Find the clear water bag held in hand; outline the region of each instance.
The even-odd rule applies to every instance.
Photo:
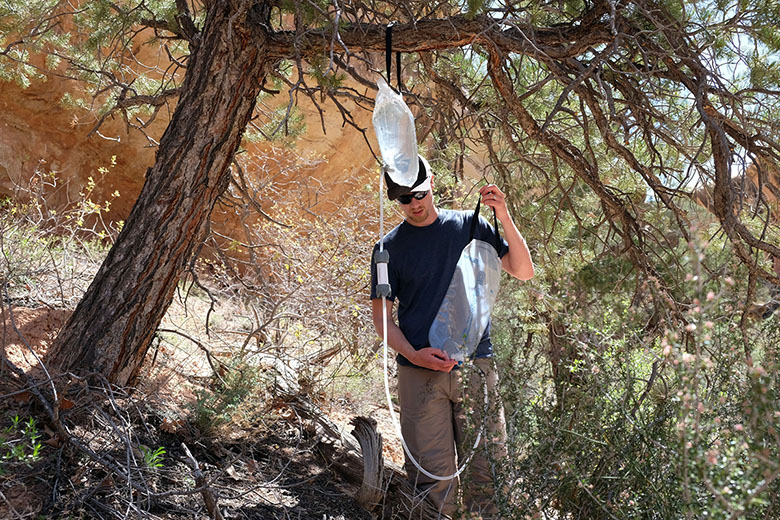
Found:
[[[501,273],[501,262],[493,245],[475,238],[463,249],[447,291],[429,331],[429,345],[444,351],[452,358],[462,362],[470,358],[476,350],[489,322],[491,312],[499,290]]]
[[[411,187],[417,179],[418,173],[418,161],[416,135],[413,115],[400,94],[395,93],[381,77],[377,81],[379,91],[376,98],[372,119],[381,154],[387,173],[394,182],[400,185]]]

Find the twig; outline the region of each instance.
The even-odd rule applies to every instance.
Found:
[[[0,496],[7,505],[9,509],[10,513],[14,514],[16,516],[14,517],[23,518],[21,514],[17,512],[13,506],[8,500],[2,492],[1,490],[0,492]]]
[[[206,479],[200,469],[197,461],[184,442],[181,445],[188,459],[190,465],[193,471],[193,476],[197,486],[201,488],[201,493],[211,518],[215,520],[224,520],[218,507],[216,499],[208,486]]]
[[[170,333],[179,335],[192,342],[200,349],[205,352],[207,360],[214,374],[222,384],[226,384],[220,373],[220,369],[224,369],[226,367],[217,359],[216,359],[209,349],[201,342],[185,333],[173,329],[161,328],[156,330],[159,333]],[[213,360],[217,362],[218,367],[215,367]]]

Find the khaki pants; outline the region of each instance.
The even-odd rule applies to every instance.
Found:
[[[405,466],[409,479],[443,514],[451,515],[458,510],[458,484],[462,486],[462,503],[466,511],[495,515],[494,489],[495,463],[506,457],[506,430],[503,409],[497,394],[498,378],[491,359],[478,359],[463,368],[448,373],[398,365],[398,388],[401,413],[401,427],[404,438],[413,456],[426,471],[438,476],[452,475],[468,456],[472,457],[465,470],[458,479],[443,481],[432,479],[419,472],[408,457]],[[478,449],[472,449],[486,413],[487,417]],[[488,400],[485,404],[485,385],[487,385]]]

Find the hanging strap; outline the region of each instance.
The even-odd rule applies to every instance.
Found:
[[[480,196],[477,203],[473,216],[470,228],[469,243],[473,240],[475,234],[476,228],[479,218],[479,213],[481,205],[481,196]],[[497,218],[495,208],[491,208],[493,209],[493,215],[495,235],[495,243],[494,245],[497,253],[501,252],[501,238],[497,222]]]
[[[388,85],[392,85],[391,77],[392,61],[392,29],[396,22],[391,22],[386,27],[386,59],[387,81]],[[400,93],[402,89],[401,76],[401,53],[399,50],[396,54],[396,62],[397,88]]]

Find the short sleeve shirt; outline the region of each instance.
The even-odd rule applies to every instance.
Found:
[[[389,254],[388,275],[391,292],[389,299],[398,301],[398,324],[408,341],[417,350],[428,346],[428,332],[446,293],[457,263],[462,251],[469,242],[470,228],[474,212],[439,209],[437,219],[430,225],[421,227],[412,225],[404,221],[385,236],[383,247]],[[473,238],[495,244],[495,230],[484,218],[480,217]],[[490,326],[489,324],[475,352],[474,357],[491,357],[493,352],[490,338]],[[377,298],[376,291],[377,278],[375,264],[371,264],[371,299]],[[502,239],[498,256],[503,257],[508,251],[507,242]],[[399,364],[412,365],[409,361],[399,354],[397,358]],[[374,252],[380,247],[377,242]]]

